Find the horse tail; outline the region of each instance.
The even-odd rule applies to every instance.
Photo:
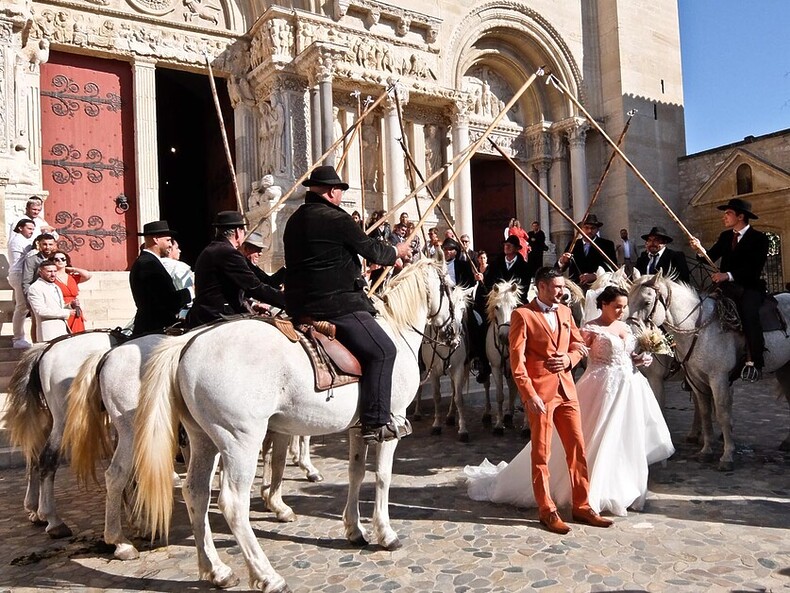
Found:
[[[177,380],[177,372],[183,347],[194,336],[187,333],[182,336],[166,339],[154,349],[145,367],[140,390],[140,400],[135,419],[134,440],[134,466],[137,485],[134,512],[141,525],[150,530],[152,538],[161,533],[167,539],[172,512],[174,459],[178,443],[179,408],[184,406]]]
[[[62,449],[69,452],[72,470],[81,484],[87,485],[89,479],[98,482],[95,469],[97,458],[108,458],[113,452],[110,434],[110,425],[108,416],[102,405],[100,378],[100,366],[106,354],[105,352],[98,352],[91,355],[84,361],[70,387],[67,396],[67,409]]]
[[[9,429],[11,443],[22,450],[27,460],[36,459],[44,447],[52,428],[52,416],[45,402],[39,372],[39,363],[47,347],[46,342],[34,345],[24,353],[13,371],[8,390],[8,401],[2,423]]]

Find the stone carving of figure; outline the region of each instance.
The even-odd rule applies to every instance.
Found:
[[[299,23],[299,46],[298,51],[303,51],[311,44],[312,44],[315,38],[315,28],[312,23],[305,21]]]
[[[219,25],[219,14],[221,11],[221,7],[210,4],[208,2],[204,3],[203,0],[183,0],[183,4],[186,10],[183,13],[184,22],[191,22],[196,18],[205,20],[215,25]]]
[[[72,40],[72,30],[70,26],[68,13],[59,10],[55,17],[55,29],[53,37],[54,41],[64,43],[70,43]]]
[[[255,103],[254,93],[251,88],[250,84],[245,76],[239,76],[233,75],[228,80],[228,91],[231,104],[234,108],[241,103],[247,106],[253,106]]]
[[[340,120],[340,112],[339,107],[333,106],[333,142],[340,138],[343,134],[343,127]],[[346,141],[339,144],[335,151],[334,158],[335,166],[338,166],[342,157],[345,147]]]
[[[274,184],[274,177],[270,174],[266,174],[258,181],[252,182],[252,191],[248,202],[248,206],[250,210],[266,205],[270,207],[276,203],[282,195],[282,188]]]
[[[377,126],[367,120],[362,125],[361,135],[363,147],[364,179],[365,188],[372,191],[378,191],[379,165],[379,136]]]
[[[441,127],[434,125],[427,125],[424,127],[425,145],[425,159],[426,177],[431,175],[441,168],[443,160],[443,150],[441,132]],[[431,190],[435,193],[440,192],[443,184],[441,176],[429,183]]]
[[[49,57],[49,53],[50,43],[48,39],[44,38],[38,39],[29,37],[25,46],[17,53],[17,61],[18,67],[23,68],[32,73],[36,72],[40,64],[46,63]]]
[[[488,116],[492,115],[491,107],[492,103],[492,95],[490,87],[488,81],[484,81],[482,87],[481,104],[482,102],[482,111],[481,115]]]
[[[8,181],[9,185],[29,185],[33,186],[38,184],[38,176],[33,164],[29,157],[28,150],[28,142],[23,132],[20,133],[13,147],[14,151],[7,170],[4,176],[8,177]]]
[[[260,144],[259,144],[262,169],[271,171],[275,174],[284,172],[284,165],[285,161],[283,149],[284,117],[284,109],[277,93],[273,93],[269,101],[261,104]]]

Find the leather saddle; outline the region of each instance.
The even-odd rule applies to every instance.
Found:
[[[296,325],[290,320],[278,317],[258,318],[274,326],[292,342],[299,342],[309,357],[314,373],[316,391],[324,391],[337,387],[358,382],[362,373],[359,361],[347,348],[334,337],[334,326],[326,322],[317,322],[307,319]]]
[[[774,295],[767,295],[764,300],[759,311],[761,327],[764,332],[777,331],[783,331],[787,336],[787,320],[785,320],[779,308],[779,304]]]

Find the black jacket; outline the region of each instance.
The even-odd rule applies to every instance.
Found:
[[[247,263],[250,270],[254,273],[261,283],[279,290],[282,286],[285,276],[285,269],[283,266],[273,274],[269,275],[259,267],[254,264],[247,258]]]
[[[543,259],[543,253],[549,249],[546,243],[546,238],[543,230],[533,231],[529,230],[527,234],[528,236],[528,243],[531,249],[528,255],[527,262],[534,267],[542,265]]]
[[[656,265],[656,271],[661,270],[664,274],[668,274],[673,270],[677,275],[677,280],[688,283],[690,280],[690,274],[685,256],[682,252],[665,248]],[[650,263],[650,259],[647,251],[643,251],[636,261],[635,266],[642,274],[647,274],[648,267]]]
[[[573,256],[567,267],[569,277],[575,282],[579,283],[579,278],[581,274],[588,273],[596,273],[598,267],[611,271],[612,267],[608,264],[601,253],[594,247],[590,245],[588,253],[585,256],[584,249],[584,242],[581,238],[577,240],[571,252]],[[616,262],[616,252],[614,243],[597,235],[593,240],[613,262]]]
[[[251,270],[245,257],[225,239],[215,239],[200,254],[194,267],[196,295],[188,316],[188,326],[194,327],[220,319],[224,315],[238,314],[248,312],[243,302],[245,298],[254,298],[262,302],[282,308],[286,305],[282,293],[271,287],[263,284]]]
[[[354,312],[367,311],[374,314],[375,308],[365,292],[366,283],[361,275],[360,255],[372,263],[391,266],[396,260],[396,251],[393,246],[368,236],[364,232],[343,209],[330,203],[315,193],[308,191],[304,203],[288,220],[283,237],[286,269],[285,288],[286,307],[288,314],[295,317],[310,316],[316,319],[330,319]]]
[[[523,259],[523,257],[517,252],[515,262],[508,271],[504,255],[497,258],[488,268],[484,276],[484,282],[488,291],[498,282],[505,280],[514,280],[518,281],[522,288],[522,297],[525,297],[528,290],[535,271],[531,265]]]
[[[456,285],[468,288],[475,286],[476,282],[471,264],[468,259],[460,259],[457,255],[452,262],[448,262],[448,266],[454,266]]]
[[[137,307],[137,312],[135,316],[133,334],[138,335],[149,332],[160,331],[176,322],[178,314],[182,307],[190,301],[191,297],[188,289],[176,290],[171,277],[162,264],[159,258],[151,252],[143,251],[132,266],[130,272],[129,280],[133,298]]]
[[[765,291],[765,282],[760,278],[767,259],[769,248],[769,241],[767,235],[750,227],[739,241],[735,250],[732,249],[733,230],[722,231],[717,241],[707,252],[711,260],[715,262],[721,258],[720,272],[729,272],[732,276],[735,283],[743,287],[756,290]]]

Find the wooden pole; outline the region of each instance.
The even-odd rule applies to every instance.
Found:
[[[648,190],[650,193],[663,208],[674,222],[679,226],[682,231],[691,241],[694,237],[680,219],[675,214],[658,193],[630,160],[617,145],[607,134],[577,99],[562,82],[550,73],[547,78],[547,84],[550,83],[570,100],[587,119],[590,124],[599,132]],[[702,252],[701,255],[717,272],[718,268],[713,262],[706,253]]]
[[[366,221],[365,204],[366,190],[365,177],[363,136],[362,131],[362,126],[360,126],[360,130],[358,147],[359,159],[360,183],[360,214],[364,229],[365,219]],[[358,90],[355,92],[357,101],[357,118],[360,119],[362,110],[361,105],[361,94]],[[372,98],[368,97],[369,101],[372,101]]]
[[[599,196],[605,179],[617,154],[615,151],[612,151],[600,179],[587,208],[583,218],[580,220],[586,220],[597,200]],[[621,146],[628,130],[633,116],[637,110],[627,112],[629,116],[623,129],[617,141],[617,145]],[[569,244],[568,252],[572,250],[579,237],[578,233],[574,233],[573,238]]]
[[[406,142],[406,137],[405,128],[402,115],[402,108],[398,94],[396,84],[394,91],[394,97],[396,104],[396,108],[401,136],[402,137],[398,140],[401,147],[405,154],[408,154],[408,148]],[[410,165],[408,171],[410,186],[413,190],[416,185],[414,168]],[[422,217],[422,214],[419,202],[419,196],[415,193],[414,198],[415,204],[418,216],[418,219]],[[423,240],[423,242],[427,244],[427,237],[423,226],[421,229],[421,233]],[[420,176],[422,181],[425,179]],[[428,189],[430,194],[430,189],[426,187]]]
[[[373,102],[357,120],[350,126],[344,132],[313,164],[308,167],[306,171],[294,184],[261,218],[249,232],[250,233],[258,229],[264,221],[277,211],[282,204],[299,188],[302,182],[309,177],[315,167],[321,164],[340,144],[351,132],[361,125],[363,121],[387,96],[389,89],[387,89],[377,100]]]
[[[214,104],[217,115],[226,158],[229,169],[237,205],[238,212],[243,214],[244,211],[233,162],[223,116],[216,87],[212,69],[208,54],[204,54],[207,67],[209,80]]]
[[[611,265],[613,270],[619,268],[608,256],[581,228],[562,208],[551,199],[529,175],[520,168],[518,164],[497,145],[491,140],[492,146],[499,152],[521,177],[529,183],[538,193],[541,197],[545,200],[571,224],[581,236],[588,240],[592,246],[602,254],[607,263]]]
[[[438,195],[434,199],[426,211],[416,224],[413,230],[406,239],[407,242],[411,240],[425,222],[429,213],[448,192],[452,185],[479,148],[485,141],[501,120],[532,84],[538,75],[543,75],[543,71],[540,69],[535,73],[533,73],[525,83],[516,92],[510,100],[493,120],[479,138],[473,142],[459,164],[455,166],[449,179]],[[386,276],[386,270],[370,288],[368,294],[373,294],[383,281]]]

